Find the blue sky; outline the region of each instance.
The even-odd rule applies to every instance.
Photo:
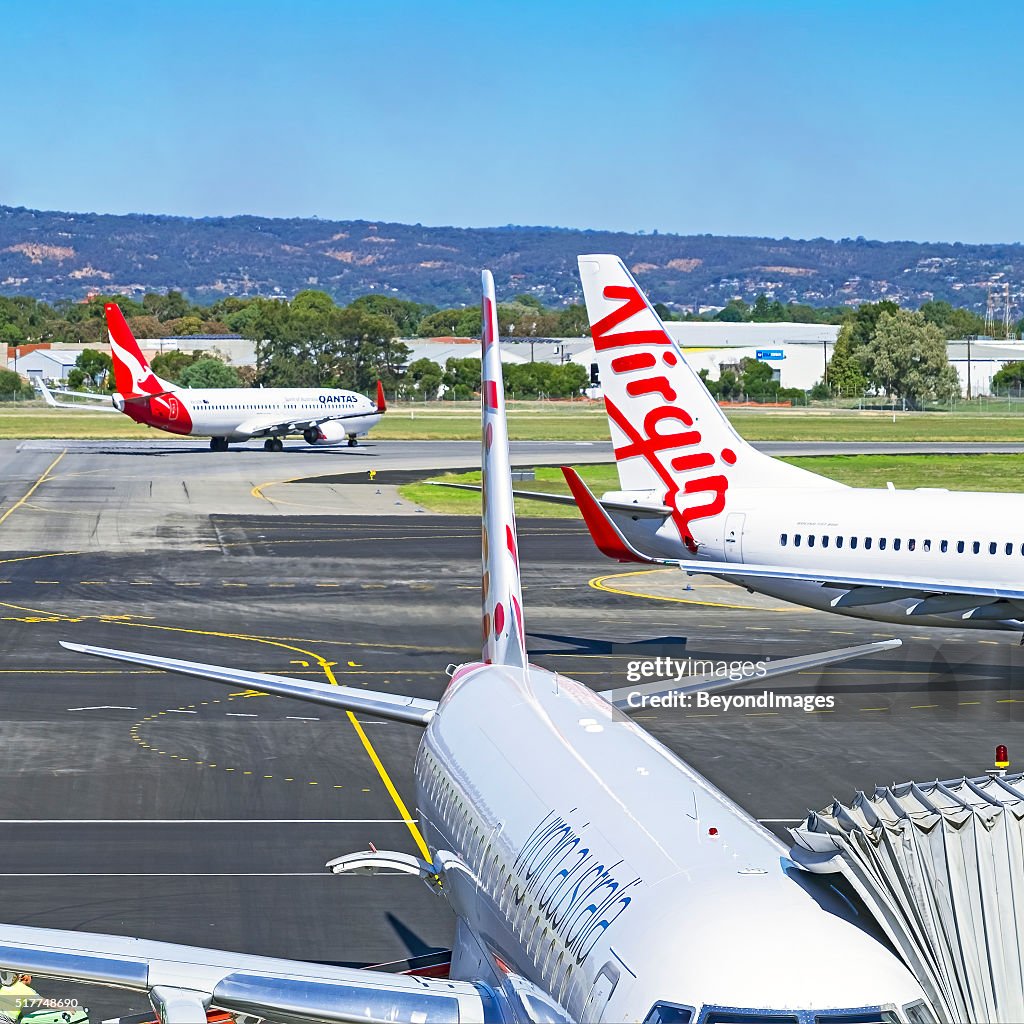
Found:
[[[0,155],[0,203],[47,209],[213,215],[311,216],[479,226],[513,223],[670,232],[995,242],[1024,240],[1024,137],[1019,124],[1023,88],[1017,42],[1024,32],[1024,4],[666,1],[603,3],[319,2],[56,2],[39,0],[6,8],[0,94],[4,97]]]

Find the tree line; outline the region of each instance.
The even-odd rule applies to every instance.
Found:
[[[153,359],[156,373],[181,386],[336,386],[371,392],[379,378],[391,394],[417,399],[466,398],[479,388],[479,360],[451,359],[444,368],[425,358],[410,362],[411,351],[401,338],[449,336],[479,337],[481,316],[476,306],[444,309],[380,294],[366,295],[340,307],[324,291],[304,290],[290,300],[225,297],[206,305],[191,302],[180,292],[148,293],[138,300],[121,295],[94,296],[84,303],[65,301],[48,304],[28,297],[0,297],[0,344],[16,345],[45,341],[87,345],[107,340],[103,305],[113,300],[121,307],[135,336],[142,340],[164,337],[237,333],[254,342],[257,356],[254,368],[233,368],[210,352],[172,351]],[[945,340],[980,335],[985,323],[977,314],[942,301],[928,301],[913,313],[888,300],[851,307],[813,307],[760,296],[749,306],[738,298],[717,312],[682,318],[740,322],[775,321],[841,323],[838,339],[824,377],[810,393],[811,398],[854,397],[871,392],[917,403],[950,398],[960,390],[956,372],[948,363]],[[528,292],[497,306],[501,335],[524,338],[579,337],[589,332],[586,310],[581,304],[552,310]],[[506,374],[509,392],[524,397],[565,397],[580,393],[587,383],[587,373],[576,364],[510,364]],[[778,387],[767,364],[745,359],[736,369],[726,368],[709,386],[721,399],[800,400],[804,393]],[[75,388],[109,389],[113,385],[108,356],[85,348],[68,382]],[[661,304],[655,308],[666,319],[681,319]],[[0,391],[12,393],[25,386],[8,382]]]

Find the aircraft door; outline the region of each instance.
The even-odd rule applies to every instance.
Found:
[[[737,562],[743,562],[742,541],[745,518],[745,513],[730,513],[726,520],[724,535],[724,555],[726,561]]]
[[[618,982],[620,974],[618,968],[613,961],[609,961],[601,969],[595,981],[594,986],[588,999],[581,1019],[588,1021],[600,1021],[604,1019],[603,1015]]]

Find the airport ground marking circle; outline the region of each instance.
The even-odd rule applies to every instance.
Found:
[[[596,590],[634,598],[706,607],[780,613],[795,613],[803,610],[795,607],[781,607],[763,608],[758,606],[680,598],[676,597],[635,592],[608,585],[607,581],[656,573],[678,572],[674,569],[645,569],[603,575],[588,580],[588,586]]]

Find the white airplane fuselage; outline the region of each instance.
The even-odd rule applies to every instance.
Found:
[[[326,388],[226,388],[222,389],[179,389],[141,401],[125,402],[121,395],[115,396],[115,405],[134,420],[175,434],[202,437],[223,437],[230,441],[246,441],[264,424],[307,420],[338,413],[357,414],[365,409],[366,416],[355,415],[342,421],[325,421],[316,433],[313,443],[339,443],[347,438],[364,435],[379,422],[380,417],[372,400],[355,392]]]
[[[652,553],[698,563],[702,560],[789,566],[813,571],[858,572],[887,575],[897,580],[917,579],[949,584],[1019,587],[1024,579],[1024,495],[1010,493],[954,492],[937,489],[897,490],[857,488],[730,488],[725,512],[693,525],[698,552],[688,558],[670,521],[636,520],[617,512],[613,517],[625,534]],[[894,623],[1023,630],[1024,606],[1019,617],[985,617],[984,606],[965,619],[963,613],[979,603],[965,599],[962,607],[934,614],[910,613],[922,598],[904,597],[879,603],[846,606],[832,604],[847,588],[802,581],[745,577],[736,581],[748,589],[810,607],[861,618]],[[605,498],[626,501],[634,492],[611,492]]]
[[[558,1000],[575,1021],[644,1021],[657,1002],[693,1008],[695,1021],[702,1006],[811,1011],[887,1006],[898,1009],[923,998],[920,987],[894,954],[863,930],[850,903],[791,864],[785,846],[703,777],[583,684],[542,669],[472,664],[458,670],[421,742],[415,768],[420,821],[431,852],[452,851],[466,863],[468,871],[447,870],[448,900],[479,941],[479,948],[455,948],[452,977],[473,976],[494,956]]]

